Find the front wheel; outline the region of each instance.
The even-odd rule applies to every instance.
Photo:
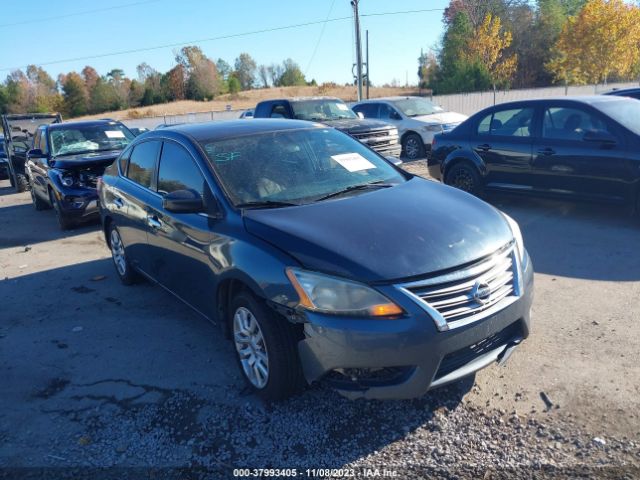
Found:
[[[297,352],[295,331],[292,325],[274,312],[262,301],[247,292],[241,292],[234,297],[230,308],[233,338],[239,364],[244,378],[252,390],[266,401],[276,401],[285,399],[298,392],[303,385],[303,376]]]
[[[474,195],[480,195],[482,191],[482,181],[478,171],[474,166],[467,162],[460,162],[451,167],[445,174],[444,183]]]
[[[124,285],[130,285],[136,282],[139,277],[137,272],[132,268],[126,255],[125,247],[118,230],[112,223],[109,228],[109,243],[115,268],[119,278]]]
[[[30,185],[27,176],[24,174],[16,174],[16,179],[17,183],[14,185],[18,193],[23,192],[24,192],[28,190]]]
[[[52,190],[49,190],[49,198],[51,206],[54,210],[60,229],[64,231],[70,229],[73,225],[73,223],[65,214],[60,203]]]
[[[417,134],[411,133],[405,136],[402,142],[402,147],[404,154],[409,160],[414,160],[425,157],[425,147],[421,137]]]
[[[30,182],[30,192],[33,206],[36,211],[40,211],[45,210],[49,208],[49,206],[46,201],[42,200],[36,193],[34,189],[33,182]]]

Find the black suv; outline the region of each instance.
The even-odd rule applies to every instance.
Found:
[[[27,152],[25,170],[28,179],[33,204],[36,210],[54,208],[60,227],[66,229],[80,222],[99,218],[96,187],[98,179],[120,153],[135,137],[122,123],[108,120],[90,121],[57,123],[38,126],[33,141],[33,148]]]
[[[397,127],[381,121],[361,118],[340,99],[331,97],[295,97],[297,98],[267,100],[257,104],[254,114],[254,118],[280,118],[304,120],[322,123],[333,127],[351,136],[384,156],[399,158],[401,153]],[[397,160],[393,160],[396,164],[401,163]]]

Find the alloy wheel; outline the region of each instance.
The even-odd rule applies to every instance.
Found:
[[[413,159],[417,158],[420,150],[420,146],[417,139],[412,137],[407,140],[405,144],[405,154],[409,159]]]
[[[470,193],[475,190],[475,181],[472,175],[469,171],[464,168],[460,168],[455,171],[452,179],[451,186]]]
[[[244,372],[247,378],[255,388],[261,389],[265,387],[269,378],[269,365],[268,354],[263,334],[255,317],[251,311],[244,307],[240,307],[234,312],[233,323],[234,342]]]
[[[126,259],[125,255],[124,246],[117,230],[114,228],[111,232],[110,240],[112,256],[116,267],[120,275],[123,276],[126,274]]]

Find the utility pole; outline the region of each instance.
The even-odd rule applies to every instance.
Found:
[[[369,33],[367,29],[366,32],[366,98],[369,99],[370,78],[369,49]]]
[[[351,4],[353,8],[354,14],[354,22],[355,34],[357,71],[358,101],[362,101],[362,61],[361,42],[360,29],[358,8],[358,4],[360,0],[351,0]]]

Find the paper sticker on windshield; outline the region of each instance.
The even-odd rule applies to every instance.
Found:
[[[125,138],[125,136],[123,132],[119,130],[108,131],[108,130],[104,132],[108,138]]]
[[[334,160],[350,172],[354,172],[376,168],[377,167],[361,155],[357,153],[349,153],[347,154],[343,154],[331,156],[332,159]]]
[[[338,103],[336,105],[339,110],[346,111],[349,109],[347,105],[346,104]]]

